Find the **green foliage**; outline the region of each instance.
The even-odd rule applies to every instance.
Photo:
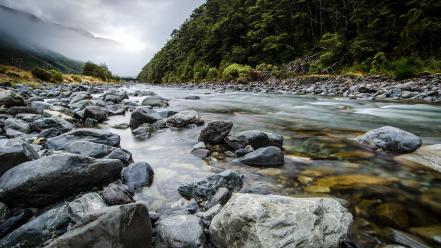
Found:
[[[72,78],[75,82],[82,82],[82,81],[81,77],[77,76],[78,75],[73,75]]]
[[[404,79],[413,77],[417,76],[420,71],[421,67],[421,61],[413,57],[409,58],[402,58],[398,60],[396,60],[393,64],[394,70],[394,74],[395,78],[400,79]]]
[[[252,70],[252,68],[250,66],[246,65],[235,64],[231,64],[223,71],[222,78],[223,80],[228,81],[241,80],[248,79]]]
[[[82,75],[90,76],[95,77],[107,82],[116,80],[120,80],[118,78],[111,73],[106,64],[104,64],[98,65],[90,61],[87,61],[83,66],[82,71]]]
[[[32,70],[32,72],[33,76],[41,80],[46,82],[50,82],[51,80],[52,74],[48,71],[40,67],[37,67]]]
[[[49,70],[49,72],[51,75],[51,82],[56,83],[64,82],[63,81],[63,74],[60,72],[53,69],[51,70]]]
[[[207,73],[206,79],[210,80],[211,81],[218,79],[219,75],[219,72],[217,68],[213,67],[214,68],[210,68]]]
[[[21,76],[20,75],[13,72],[6,72],[6,75],[13,78],[20,78]]]
[[[3,66],[0,66],[0,72],[1,74],[5,74],[7,70],[7,68]]]

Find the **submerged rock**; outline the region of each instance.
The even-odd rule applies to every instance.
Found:
[[[140,188],[145,186],[149,186],[152,184],[154,176],[154,172],[152,168],[148,163],[144,162],[136,162],[138,163],[134,163],[123,169],[121,174],[122,180],[124,184],[128,185],[129,189],[133,190],[133,191]]]
[[[183,111],[176,114],[167,119],[167,125],[172,127],[183,128],[193,124],[199,126],[203,125],[205,123],[204,122],[196,111],[190,110],[188,111]]]
[[[21,164],[8,171],[0,177],[0,200],[10,206],[30,206],[35,207],[46,206],[72,194],[88,190],[94,187],[107,184],[118,178],[123,167],[122,161],[116,160],[99,160],[92,158],[67,153],[53,155]]]
[[[198,217],[191,215],[177,215],[171,216],[159,220],[155,229],[156,233],[155,248],[206,248],[207,246],[205,235],[202,227],[200,223],[200,219]]]
[[[68,145],[76,141],[87,141],[95,143],[104,144],[110,146],[119,147],[120,143],[120,136],[109,132],[97,129],[83,128],[81,129],[77,129],[62,135],[55,137],[47,139],[47,145],[48,149],[61,150]]]
[[[334,248],[339,246],[340,242],[347,237],[352,220],[352,215],[337,200],[329,198],[296,198],[273,195],[260,195],[235,193],[219,214],[214,217],[209,228],[210,239],[215,246],[221,248],[231,248],[254,247],[258,248],[287,247],[307,248],[312,247]]]
[[[207,124],[207,125],[201,132],[198,140],[205,143],[214,145],[223,142],[224,138],[227,137],[231,130],[234,124],[230,121],[212,121]]]
[[[273,167],[282,166],[284,163],[284,154],[280,148],[275,146],[271,146],[269,147],[261,148],[247,154],[243,157],[237,160],[241,163],[252,166],[261,167]]]
[[[408,153],[413,152],[419,148],[422,144],[421,138],[413,134],[397,128],[388,126],[372,130],[363,135],[356,138],[355,140],[361,144],[366,145],[372,148],[388,152],[404,153]]]
[[[412,153],[406,154],[401,155],[394,158],[397,162],[407,165],[412,166],[416,165],[428,167],[441,173],[441,144],[436,144],[434,145],[424,146]]]

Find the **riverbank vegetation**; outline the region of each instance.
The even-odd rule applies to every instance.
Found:
[[[208,81],[260,80],[270,77],[284,78],[298,75],[323,74],[380,75],[401,79],[427,74],[441,73],[441,18],[439,14],[441,10],[441,1],[394,0],[390,1],[360,1],[356,0],[338,1],[313,0],[309,1],[297,0],[209,0],[204,4],[195,10],[189,19],[177,30],[173,31],[171,38],[167,43],[140,72],[138,80],[155,83],[169,82]]]

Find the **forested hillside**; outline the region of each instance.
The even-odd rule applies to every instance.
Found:
[[[205,4],[195,10],[189,19],[177,30],[172,33],[171,38],[167,43],[143,69],[139,76],[140,80],[157,83],[166,82],[210,80],[227,80],[260,77],[259,72],[284,77],[304,73],[337,73],[346,72],[370,74],[382,74],[403,78],[426,72],[439,72],[441,64],[437,58],[441,53],[441,0],[339,0],[335,1],[321,0],[208,0]]]

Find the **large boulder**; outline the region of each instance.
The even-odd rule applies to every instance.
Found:
[[[20,143],[22,144],[18,144],[11,146],[0,146],[0,162],[1,160],[0,169],[0,176],[10,169],[22,163],[33,160],[39,158],[39,156],[35,150],[29,144],[25,143]]]
[[[53,155],[21,164],[9,170],[0,177],[0,200],[10,206],[26,206],[39,207],[48,205],[73,194],[92,189],[93,187],[105,185],[117,179],[121,172],[123,165],[120,160],[106,159],[99,160],[92,158],[67,153]]]
[[[159,220],[157,224],[155,229],[156,231],[155,248],[183,248],[181,247],[190,248],[206,248],[207,244],[203,228],[202,228],[200,219],[198,217],[191,215],[176,215],[174,216],[170,216]]]
[[[105,93],[103,96],[103,100],[107,102],[111,102],[116,104],[119,103],[123,102],[124,99],[130,99],[125,91],[110,91],[112,92]]]
[[[213,218],[209,230],[210,239],[217,248],[235,248],[250,247],[261,248],[284,247],[308,248],[310,247],[337,248],[342,240],[346,238],[352,221],[352,215],[337,200],[329,198],[296,198],[273,195],[260,195],[236,193],[232,197],[220,212]]]
[[[23,98],[21,96],[10,90],[0,90],[0,106],[4,106],[8,108],[14,106],[24,106],[26,105]]]
[[[409,153],[414,151],[418,149],[422,144],[421,138],[413,134],[403,130],[394,127],[386,126],[376,129],[372,130],[368,132],[363,135],[356,138],[355,140],[361,144],[369,146],[370,148],[388,152],[401,153]]]
[[[188,126],[191,125],[195,125],[200,126],[204,124],[204,122],[196,111],[190,110],[188,111],[183,111],[176,114],[172,116],[167,119],[167,125],[171,127],[183,128]]]
[[[104,144],[109,146],[120,147],[120,136],[109,132],[96,129],[82,128],[84,129],[77,129],[62,135],[48,139],[47,144],[48,149],[60,150],[64,149],[67,145],[76,141],[87,141],[95,143]]]
[[[283,136],[277,134],[255,130],[250,130],[242,132],[232,135],[225,138],[227,145],[235,150],[241,149],[246,147],[247,145],[251,145],[254,149],[258,149],[264,147],[272,146],[276,146],[281,148],[283,145]]]
[[[129,125],[133,129],[135,129],[141,125],[147,123],[152,124],[160,120],[162,120],[162,118],[159,113],[149,108],[145,107],[139,107],[133,112],[132,112]]]
[[[144,162],[136,162],[138,163],[134,163],[123,169],[121,174],[122,180],[124,184],[128,185],[129,189],[133,191],[134,191],[145,186],[149,186],[152,184],[154,176],[154,172],[152,168],[148,163]]]
[[[284,163],[284,154],[282,150],[278,147],[274,146],[271,146],[267,147],[261,148],[247,154],[243,157],[237,160],[241,163],[252,166],[259,167],[275,167],[282,166]]]
[[[90,94],[86,92],[75,92],[77,93],[73,93],[70,97],[70,101],[69,104],[73,104],[77,103],[81,101],[87,100],[92,98]]]
[[[194,198],[205,200],[210,200],[219,188],[224,187],[231,191],[238,191],[242,188],[243,182],[243,175],[235,171],[227,170],[221,173],[209,176],[197,181],[191,183],[187,183],[183,184],[178,187],[178,192],[184,197],[189,199]]]
[[[116,206],[101,209],[90,213],[83,221],[83,225],[70,231],[59,237],[45,247],[47,248],[58,248],[95,247],[109,247],[132,248],[152,248],[152,230],[148,210],[142,203],[134,203],[132,204]]]
[[[64,149],[66,152],[78,154],[95,158],[102,158],[106,156],[116,149],[120,149],[114,147],[92,142],[80,140],[81,141],[76,141],[66,145]]]
[[[213,145],[222,143],[225,137],[227,137],[231,130],[234,124],[230,121],[212,121],[207,124],[207,125],[201,132],[198,140],[207,144],[213,144]]]
[[[30,221],[15,230],[2,239],[0,241],[0,248],[9,248],[14,247],[27,248],[42,247],[45,242],[66,232],[69,221],[69,218],[66,204],[55,207],[40,215],[34,218]]]
[[[84,110],[84,111],[83,119],[91,118],[95,119],[99,121],[103,121],[107,119],[109,114],[109,111],[105,108],[97,106],[87,106]]]
[[[29,133],[31,132],[31,128],[30,124],[22,120],[21,120],[14,118],[8,118],[4,123],[4,129],[11,129],[24,133]]]
[[[160,96],[155,95],[153,96],[149,96],[143,99],[142,104],[143,106],[158,107],[165,107],[169,106],[168,101]]]

